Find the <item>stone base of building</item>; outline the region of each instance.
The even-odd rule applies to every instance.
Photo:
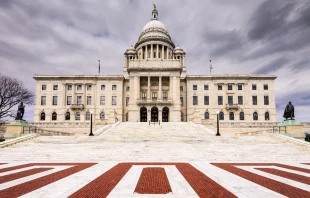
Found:
[[[13,121],[9,124],[6,125],[6,132],[4,136],[7,139],[13,138],[20,137],[23,131],[23,127],[25,126],[29,126],[27,121],[23,120],[15,120]]]
[[[303,131],[303,125],[298,122],[295,120],[287,120],[283,121],[280,125],[277,126],[281,127],[285,127],[285,133],[290,136],[296,138],[304,138],[305,136],[304,132]]]

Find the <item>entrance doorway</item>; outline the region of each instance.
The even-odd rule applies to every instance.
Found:
[[[169,108],[168,107],[164,107],[162,111],[162,122],[168,122],[169,120]]]
[[[147,108],[146,107],[142,107],[140,110],[140,122],[147,122]]]
[[[158,108],[156,107],[152,107],[151,112],[151,122],[158,122]]]

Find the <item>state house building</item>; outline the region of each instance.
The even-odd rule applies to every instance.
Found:
[[[110,124],[118,121],[143,122],[158,122],[182,122],[190,121],[197,123],[214,122],[218,111],[221,122],[276,122],[276,110],[274,90],[274,81],[276,77],[272,75],[186,75],[185,52],[181,47],[175,46],[165,25],[158,20],[158,12],[155,7],[152,13],[152,19],[144,26],[136,44],[128,48],[124,54],[125,56],[123,75],[35,75],[36,85],[36,101],[34,117],[34,122],[38,123],[69,122],[74,123],[89,122],[91,112],[95,122],[101,124]]]

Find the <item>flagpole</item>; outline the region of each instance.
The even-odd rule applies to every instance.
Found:
[[[98,60],[99,64],[98,68],[98,72],[100,75],[100,60]]]

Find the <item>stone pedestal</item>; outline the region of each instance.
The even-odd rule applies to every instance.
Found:
[[[277,125],[281,127],[286,127],[286,134],[292,137],[297,138],[304,138],[305,136],[304,132],[303,131],[303,125],[298,122],[295,120],[287,120],[283,121],[280,125]]]
[[[26,126],[28,126],[28,122],[24,120],[15,120],[13,121],[9,124],[6,125],[6,132],[4,136],[6,138],[13,138],[20,137],[23,131],[23,127]]]

